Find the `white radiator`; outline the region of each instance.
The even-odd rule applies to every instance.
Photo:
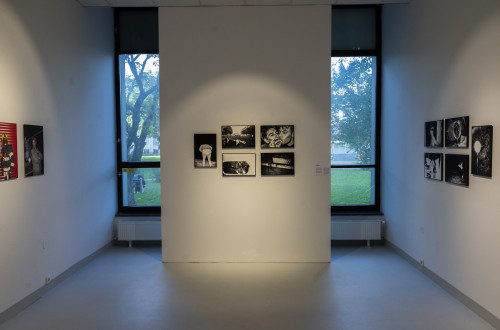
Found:
[[[378,219],[371,220],[331,220],[331,240],[366,240],[369,247],[371,240],[382,240],[382,227],[385,221]]]
[[[157,220],[145,220],[141,219],[135,220],[130,220],[130,218],[122,219],[116,219],[117,239],[120,241],[128,241],[130,246],[132,245],[132,241],[151,240],[161,240],[161,221]]]

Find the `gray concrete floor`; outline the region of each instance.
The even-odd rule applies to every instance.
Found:
[[[277,329],[281,330],[326,329],[330,330],[401,329],[477,330],[494,328],[388,248],[381,246],[370,247],[333,247],[331,264],[315,263],[282,263],[274,264],[209,263],[165,264],[161,262],[161,247],[130,248],[112,247],[15,317],[0,326],[1,330],[24,329],[50,330],[65,329],[170,329],[174,330]]]

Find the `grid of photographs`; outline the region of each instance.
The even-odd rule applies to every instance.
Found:
[[[289,124],[275,124],[273,125],[262,125],[257,129],[255,125],[221,125],[220,147],[223,151],[221,155],[221,169],[223,177],[256,176],[259,169],[262,176],[295,176],[295,153],[288,150],[295,148],[295,125]],[[195,133],[193,147],[194,155],[194,168],[200,169],[207,168],[217,168],[218,163],[217,144],[217,133]],[[248,153],[249,149],[258,149],[270,151],[260,153],[260,167],[258,163],[257,153]]]
[[[424,142],[425,148],[452,148],[458,151],[455,153],[450,153],[424,152],[424,177],[433,180],[442,181],[444,172],[444,181],[456,185],[468,187],[470,174],[480,177],[492,178],[492,155],[493,125],[473,126],[469,130],[469,116],[463,116],[425,122]],[[471,149],[469,153],[460,153],[459,150],[463,149],[468,150],[470,144]]]

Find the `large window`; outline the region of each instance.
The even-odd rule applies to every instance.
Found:
[[[332,7],[332,46],[331,69],[331,199],[332,213],[345,211],[350,212],[379,211],[379,116],[380,72],[379,7]]]
[[[160,151],[159,106],[159,69],[158,42],[153,32],[158,30],[157,19],[157,11],[146,9],[117,9],[115,13],[117,90],[117,144],[119,209],[120,213],[159,213],[161,202]],[[142,24],[145,20],[149,24]]]

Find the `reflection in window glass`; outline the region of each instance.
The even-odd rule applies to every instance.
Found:
[[[338,206],[370,205],[374,204],[375,192],[375,168],[331,168],[331,205]]]
[[[135,162],[160,161],[159,122],[159,58],[158,54],[123,54],[119,56],[120,80],[121,136],[121,145],[122,161]]]
[[[156,168],[127,168],[122,170],[123,190],[123,206],[134,207],[144,207],[161,206],[161,196],[160,194],[161,188],[160,167]]]

